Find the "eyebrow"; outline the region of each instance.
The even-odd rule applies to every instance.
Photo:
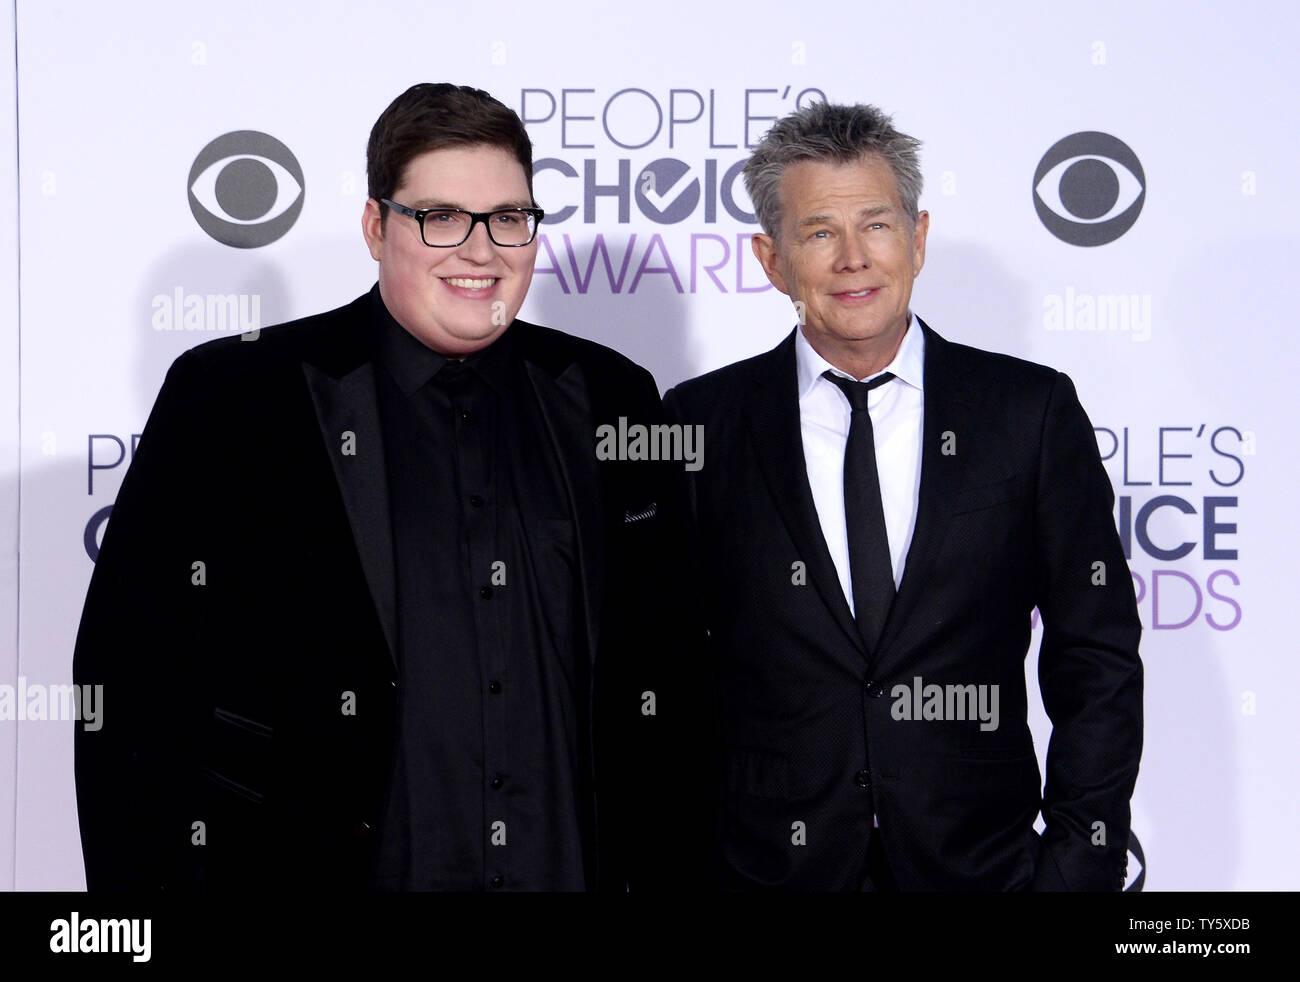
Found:
[[[454,209],[466,211],[473,211],[460,204],[448,201],[442,201],[431,199],[420,199],[410,206],[417,210],[430,209]],[[532,207],[531,202],[516,199],[497,204],[485,210],[489,212],[502,210],[525,209]]]
[[[859,220],[869,218],[877,217],[883,214],[895,212],[894,206],[882,204],[865,208],[859,211],[856,216]],[[808,226],[832,222],[835,217],[827,214],[815,214],[806,217],[799,222],[797,227],[802,228]]]

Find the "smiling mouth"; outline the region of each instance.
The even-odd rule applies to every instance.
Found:
[[[444,282],[452,286],[459,287],[465,289],[479,290],[489,288],[497,282],[498,278],[494,277],[481,278],[461,277],[440,277]]]

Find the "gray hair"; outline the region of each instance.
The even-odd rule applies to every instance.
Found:
[[[805,160],[853,163],[865,155],[874,154],[890,167],[904,213],[914,228],[923,181],[917,153],[921,141],[895,130],[891,117],[876,107],[864,104],[844,105],[817,102],[778,120],[764,136],[742,169],[746,187],[764,232],[776,239],[781,221],[780,185],[785,169],[791,164]]]

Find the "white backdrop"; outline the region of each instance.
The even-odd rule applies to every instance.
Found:
[[[98,533],[168,364],[184,349],[242,326],[208,299],[230,296],[253,328],[341,305],[369,288],[375,272],[360,236],[366,135],[380,111],[412,82],[446,80],[484,87],[525,116],[536,148],[538,202],[561,221],[548,221],[524,318],[603,341],[650,368],[662,387],[773,346],[794,324],[788,300],[768,287],[748,248],[750,204],[733,170],[775,117],[812,98],[872,102],[894,113],[897,126],[921,139],[931,237],[912,307],[946,338],[1049,363],[1073,377],[1111,471],[1141,597],[1147,679],[1145,749],[1132,812],[1151,890],[1300,888],[1295,693],[1300,675],[1286,613],[1295,606],[1287,572],[1300,544],[1290,498],[1300,472],[1284,440],[1295,428],[1293,315],[1298,305],[1296,42],[1300,17],[1287,2],[1217,4],[1102,2],[1058,7],[1035,2],[875,4],[812,11],[766,0],[740,7],[675,0],[621,10],[570,0],[548,6],[501,0],[492,12],[426,2],[273,4],[236,0],[39,3],[16,3],[16,41],[0,26],[0,49],[17,57],[0,95],[6,146],[0,180],[17,170],[21,224],[7,198],[0,221],[0,304],[16,313],[0,330],[0,588],[0,685],[70,683],[71,651]],[[0,885],[23,890],[82,889],[69,722],[0,720]],[[302,169],[278,171],[276,205],[302,209],[285,234],[260,248],[235,248],[209,236],[190,209],[190,169],[207,143],[234,131],[260,131],[283,143]],[[1057,141],[1083,131],[1107,134],[1128,147],[1140,166],[1115,168],[1119,215],[1140,192],[1140,213],[1127,231],[1102,246],[1079,246],[1057,237],[1038,216],[1036,169]],[[210,170],[193,190],[210,210],[222,204]],[[1080,180],[1055,170],[1067,211]],[[1041,760],[1049,728],[1040,709],[1032,721]],[[1101,156],[1107,141],[1083,137],[1083,158]]]

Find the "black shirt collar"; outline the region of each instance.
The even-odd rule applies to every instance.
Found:
[[[390,373],[404,395],[409,397],[429,382],[452,359],[429,348],[399,324],[387,309],[376,282],[371,291],[372,308],[378,337],[378,359]],[[515,355],[509,328],[488,347],[466,357],[463,362],[500,394],[510,385],[510,368]]]

